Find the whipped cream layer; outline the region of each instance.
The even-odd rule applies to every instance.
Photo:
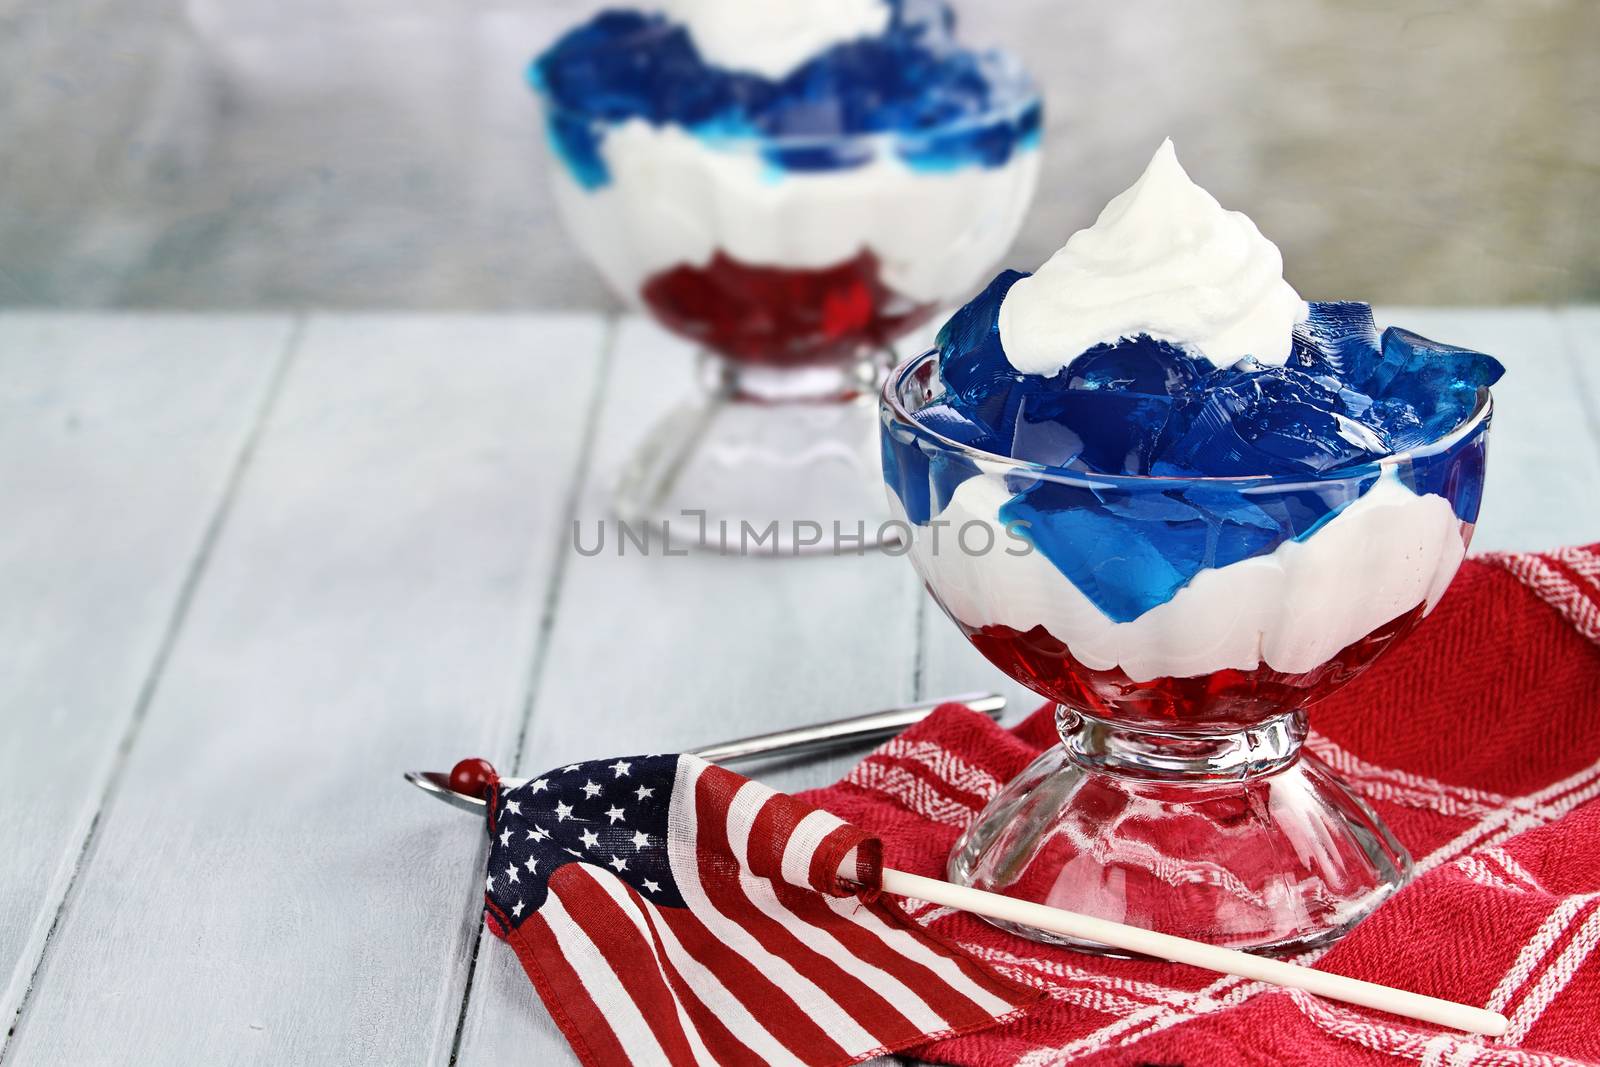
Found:
[[[818,270],[848,261],[867,248],[878,258],[883,283],[918,303],[948,301],[968,291],[997,262],[1014,239],[1037,182],[1039,151],[1022,145],[1000,166],[967,165],[944,170],[912,169],[887,149],[865,164],[847,169],[812,172],[775,170],[752,145],[712,143],[678,126],[656,126],[636,118],[608,130],[599,148],[611,178],[602,188],[586,189],[559,163],[551,168],[556,200],[573,238],[624,298],[635,302],[645,279],[678,265],[704,266],[717,250],[748,265]]]
[[[888,28],[892,12],[888,3],[883,0],[663,0],[659,6],[663,15],[687,28],[703,60],[725,69],[753,72],[774,80],[781,79],[811,58],[836,45],[866,37],[881,36]]]
[[[1078,231],[1036,273],[1015,283],[1002,304],[999,319],[1000,336],[1008,361],[1020,373],[1050,376],[1092,347],[1141,335],[1185,346],[1219,366],[1228,366],[1247,354],[1266,364],[1283,364],[1290,356],[1293,328],[1307,313],[1306,304],[1282,277],[1282,255],[1245,214],[1226,210],[1183,171],[1170,139],[1162,143],[1139,180],[1108,203],[1092,227]]]
[[[1261,667],[1296,675],[1320,666],[1345,647],[1421,604],[1430,612],[1454,576],[1465,553],[1462,525],[1444,496],[1415,494],[1401,481],[1391,465],[1371,488],[1304,541],[1286,541],[1273,552],[1200,572],[1171,598],[1127,623],[1112,622],[1038,551],[1012,557],[1004,549],[1016,545],[999,520],[999,511],[1013,496],[1001,478],[991,475],[969,478],[956,491],[939,518],[948,524],[935,554],[929,529],[915,526],[911,553],[920,573],[949,613],[970,628],[998,624],[1021,632],[1040,626],[1066,645],[1078,661],[1095,671],[1119,668],[1137,683],[1161,677],[1194,677],[1225,669],[1248,671]],[[995,551],[970,556],[954,546],[962,525],[975,521],[993,528]],[[983,544],[983,538],[973,533],[967,543]]]

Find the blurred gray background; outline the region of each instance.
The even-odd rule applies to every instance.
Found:
[[[563,0],[0,0],[0,305],[226,308],[281,307],[490,309],[613,306],[559,229],[543,186],[543,146],[521,72],[529,56],[600,4]],[[1349,0],[957,0],[966,38],[1018,50],[1048,91],[1047,163],[1038,201],[1010,264],[1032,268],[1133,178],[1161,137],[1171,134],[1189,171],[1228,206],[1247,210],[1284,251],[1290,279],[1306,295],[1408,303],[1550,303],[1600,299],[1600,228],[1593,225],[1600,177],[1600,4],[1591,0]]]

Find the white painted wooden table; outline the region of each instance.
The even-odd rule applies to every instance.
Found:
[[[570,549],[571,522],[600,518],[616,465],[669,398],[651,390],[689,378],[689,349],[639,321],[582,316],[182,316],[7,313],[0,316],[0,1016],[10,1025],[0,1057],[6,1065],[129,1063],[547,1064],[572,1060],[508,950],[480,934],[482,831],[468,819],[404,787],[398,773],[478,753],[523,772],[581,757],[686,746],[961,689],[1003,688],[1018,716],[1034,702],[981,661],[926,603],[906,561],[885,557],[790,560],[580,556]],[[1600,310],[1392,311],[1387,319],[1500,355],[1511,369],[1498,394],[1489,490],[1475,548],[1536,548],[1600,536]],[[834,779],[859,752],[764,769],[765,779],[791,789]]]

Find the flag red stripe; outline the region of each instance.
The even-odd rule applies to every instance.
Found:
[[[909,919],[899,907],[891,903],[875,903],[870,909],[892,928],[903,930],[923,943],[932,953],[952,960],[971,981],[996,997],[1009,1003],[1017,1004],[1019,990],[979,965],[966,954],[956,949]],[[990,1014],[925,965],[901,956],[877,936],[867,931],[869,938],[900,965],[927,974],[937,986],[973,1006],[982,1018],[990,1018]],[[942,1014],[949,1016],[936,1002],[928,1001]],[[874,855],[874,878],[881,865]],[[874,839],[871,844],[875,850],[881,850],[881,842]],[[921,993],[921,987],[912,986]]]
[[[763,974],[751,961],[733,951],[707,928],[691,910],[683,908],[661,908],[658,913],[686,951],[716,973],[729,992],[786,1048],[805,1063],[820,1065],[850,1062],[853,1058],[807,1015],[799,1007],[787,993]]]
[[[567,962],[545,920],[535,914],[517,927],[507,939],[562,1032],[585,1067],[616,1067],[631,1061],[577,974]]]
[[[848,825],[841,825],[827,835],[822,846],[813,851],[808,876],[811,886],[818,891],[833,891],[833,895],[839,895],[841,883],[840,863],[852,846],[859,845],[865,836],[862,832]],[[786,843],[792,832],[792,826],[779,834]],[[777,805],[768,805],[763,814],[778,807]],[[792,812],[792,807],[784,805],[785,812]],[[855,875],[854,870],[844,874]],[[752,837],[757,835],[753,830]]]
[[[746,895],[738,872],[723,860],[732,850],[726,833],[730,803],[745,780],[729,771],[715,766],[704,769],[697,783],[695,801],[700,879],[712,901],[723,915],[740,926],[772,954],[784,960],[814,984],[886,1047],[897,1047],[920,1036],[922,1031],[879,993],[827,957],[803,944],[790,930],[758,909]],[[766,842],[761,847],[771,849],[774,843]]]
[[[676,999],[661,975],[666,962],[653,943],[646,941],[632,920],[610,896],[587,880],[603,876],[584,870],[582,863],[564,866],[550,879],[550,888],[555,891],[570,916],[609,965],[672,1064],[693,1066],[698,1060],[682,1028]]]
[[[760,1058],[733,1034],[696,994],[672,963],[658,928],[655,909],[630,886],[625,886],[627,892],[650,930],[656,956],[664,973],[707,1049],[719,1064],[757,1063]]]
[[[774,883],[780,903],[802,919],[832,934],[854,957],[893,976],[946,1021],[952,1029],[961,1029],[992,1018],[990,1013],[951,986],[934,971],[890,948],[880,937],[833,910],[820,895],[783,883]],[[758,816],[750,836],[787,840],[798,822],[792,805],[767,804]],[[856,902],[855,907],[869,908],[891,926],[905,927],[888,905]],[[830,842],[837,834],[848,842],[860,834],[856,829],[844,824],[829,835]],[[825,875],[813,868],[813,882]],[[942,946],[928,946],[943,954]],[[831,850],[818,849],[817,856]],[[980,982],[988,990],[990,983]]]

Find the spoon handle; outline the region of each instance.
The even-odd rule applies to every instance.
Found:
[[[991,693],[967,693],[873,712],[848,718],[724,742],[689,751],[712,763],[725,763],[783,754],[795,754],[855,742],[887,737],[923,719],[937,707],[946,703],[959,703],[997,720],[1007,704],[1003,696]],[[405,772],[406,780],[443,801],[466,811],[481,813],[485,806],[482,799],[448,789],[447,776],[433,772]],[[526,778],[503,778],[501,783],[510,789],[525,783]]]
[[[689,752],[711,763],[726,763],[779,754],[794,754],[831,747],[849,741],[861,741],[888,737],[923,719],[941,704],[956,702],[997,720],[1005,706],[1005,698],[997,694],[967,693],[813,725],[768,733],[694,749]]]

